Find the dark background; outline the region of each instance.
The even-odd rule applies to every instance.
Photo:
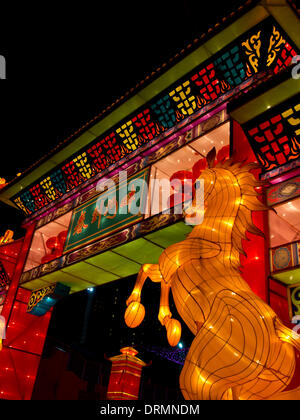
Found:
[[[149,2],[136,2],[106,1],[71,3],[48,3],[38,6],[28,5],[3,5],[0,24],[0,54],[5,56],[7,63],[7,81],[0,81],[0,123],[1,159],[0,176],[8,181],[37,161],[59,143],[67,138],[85,123],[95,116],[181,50],[207,30],[224,16],[237,9],[246,0],[215,1],[185,0],[156,0]],[[9,228],[16,232],[15,237],[21,237],[25,233],[19,227],[24,217],[18,212],[0,203],[0,234]]]

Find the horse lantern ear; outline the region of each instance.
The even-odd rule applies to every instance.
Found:
[[[215,165],[216,153],[216,149],[215,147],[207,154],[206,158],[208,165],[209,168],[213,168]]]

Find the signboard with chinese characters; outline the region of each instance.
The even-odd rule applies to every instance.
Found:
[[[67,252],[83,246],[92,241],[97,240],[112,233],[139,221],[143,218],[144,209],[147,201],[149,169],[148,168],[129,178],[122,181],[117,185],[108,189],[96,197],[76,208],[73,212],[64,251]]]

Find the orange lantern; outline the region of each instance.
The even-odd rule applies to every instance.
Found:
[[[125,321],[126,325],[130,328],[135,328],[140,325],[143,320],[145,316],[145,309],[143,305],[141,303],[137,302],[132,302],[127,308],[125,314]]]
[[[131,347],[121,348],[121,354],[107,359],[112,362],[111,374],[107,394],[107,400],[138,400],[141,376],[143,367],[148,365],[135,356],[139,353],[133,348]]]
[[[181,336],[181,325],[179,321],[175,319],[171,319],[167,322],[166,326],[167,334],[167,338],[170,345],[170,346],[175,347],[179,343]]]

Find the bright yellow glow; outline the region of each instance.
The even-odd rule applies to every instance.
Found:
[[[178,312],[189,329],[195,335],[180,376],[180,386],[186,399],[199,400],[238,399],[242,400],[261,399],[270,399],[278,395],[283,399],[283,392],[292,379],[295,362],[294,347],[300,350],[300,337],[293,337],[292,332],[281,323],[274,311],[251,290],[240,274],[240,261],[239,256],[243,251],[242,242],[247,232],[260,233],[252,221],[252,212],[267,210],[254,193],[258,183],[250,172],[252,165],[233,164],[226,160],[223,164],[203,171],[200,178],[213,186],[207,199],[203,223],[195,226],[190,234],[181,242],[171,245],[163,251],[156,265],[148,264],[141,267],[133,292],[127,301],[128,308],[124,317],[129,316],[127,312],[131,307],[130,316],[136,317],[141,306],[133,307],[132,303],[139,305],[142,288],[147,276],[154,282],[160,281],[161,287],[159,321],[166,327],[168,342],[173,346],[180,341],[181,323],[172,317],[169,305],[169,292],[172,291]],[[214,162],[214,156],[210,155],[207,162]],[[300,389],[295,391],[300,400]],[[258,256],[252,260],[259,260]]]

